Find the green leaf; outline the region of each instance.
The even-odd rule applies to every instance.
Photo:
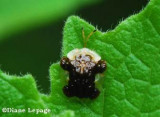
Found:
[[[26,75],[22,77],[16,76],[11,76],[4,73],[3,74],[1,70],[0,72],[0,116],[3,117],[12,117],[12,116],[16,117],[20,116],[16,113],[6,112],[3,113],[2,110],[4,108],[23,109],[24,109],[28,110],[28,108],[34,109],[39,108],[37,109],[45,108],[47,108],[46,107],[43,101],[40,96],[39,92],[37,90],[34,79],[33,78],[31,75]],[[25,116],[31,117],[35,115],[35,113],[27,113],[26,111],[25,115],[23,112],[21,115],[21,117],[27,117]],[[43,117],[43,114],[39,114],[39,116]]]
[[[65,111],[64,111],[55,117],[75,117],[75,115],[73,111],[69,110]]]
[[[43,100],[44,99],[42,98],[46,96],[40,95],[35,84],[35,82],[32,76],[30,75],[26,75],[22,77],[16,76],[11,76],[6,74],[1,71],[0,72],[0,117],[31,117],[39,115],[37,116],[40,117],[51,117],[52,113],[44,114],[46,113],[35,112],[34,113],[33,109],[48,109],[52,110],[52,108],[48,108],[48,107]],[[54,117],[74,117],[74,112],[66,109],[67,110],[65,110],[59,114],[54,114]],[[15,109],[23,109],[27,110],[23,113],[17,113],[16,114]],[[12,111],[8,112],[7,113],[7,109],[12,109]],[[32,110],[33,112],[31,112]]]
[[[98,31],[92,36],[88,42],[88,48],[97,52],[102,58],[102,59],[107,61],[108,68],[103,77],[103,83],[99,83],[99,88],[101,92],[100,96],[93,100],[87,99],[69,98],[64,95],[61,88],[66,84],[67,75],[65,71],[61,69],[59,63],[52,65],[50,69],[51,87],[51,93],[49,96],[40,94],[37,90],[35,83],[31,75],[27,75],[22,77],[10,76],[0,72],[0,110],[5,107],[24,108],[50,108],[52,112],[46,115],[42,114],[38,116],[61,116],[92,117],[137,117],[141,116],[146,117],[156,117],[160,116],[160,60],[160,11],[160,0],[151,0],[148,6],[141,12],[128,18],[119,24],[116,29],[105,33]],[[63,46],[62,51],[62,56],[66,56],[68,52],[76,48],[83,48],[83,40],[81,34],[81,28],[84,27],[86,35],[95,29],[93,26],[76,16],[73,16],[68,19],[64,28]],[[0,116],[8,117],[9,113],[0,113]],[[28,113],[26,114],[21,114],[21,116],[34,116]],[[14,114],[14,116],[19,116],[20,115]]]
[[[102,58],[102,59],[107,61],[108,68],[103,77],[104,81],[101,85],[102,86],[100,95],[97,99],[93,100],[71,98],[65,97],[62,92],[62,88],[66,83],[66,79],[67,77],[65,73],[58,64],[51,66],[50,73],[51,73],[52,89],[51,98],[53,104],[58,105],[56,112],[58,113],[65,109],[69,109],[74,110],[77,116],[86,117],[90,116],[93,117],[102,116],[107,117],[116,116],[131,117],[144,116],[148,116],[155,117],[160,116],[160,80],[160,45],[159,47],[160,41],[160,0],[152,0],[148,6],[140,13],[132,16],[127,19],[119,24],[119,25],[115,30],[104,33],[97,31],[90,39],[87,46],[88,48],[97,52]],[[63,46],[62,51],[63,55],[61,56],[66,56],[68,52],[76,48],[83,48],[83,40],[81,32],[83,26],[86,34],[87,35],[96,28],[78,17],[73,16],[68,19],[64,28]]]
[[[0,3],[0,40],[7,36],[11,35],[13,33],[19,32],[19,31],[27,29],[27,28],[38,27],[38,26],[48,22],[55,21],[63,16],[65,16],[71,12],[72,12],[77,8],[84,5],[85,4],[87,4],[91,2],[91,0],[48,0],[43,1],[43,0],[36,1],[34,0],[13,0],[15,1],[9,0],[1,0]]]

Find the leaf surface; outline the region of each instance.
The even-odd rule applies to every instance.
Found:
[[[98,31],[89,39],[87,47],[92,50],[98,53],[102,58],[102,59],[107,61],[108,68],[103,77],[104,83],[100,83],[102,87],[100,87],[101,91],[101,95],[97,99],[93,100],[71,98],[65,97],[62,92],[62,88],[66,83],[66,76],[65,72],[61,69],[59,65],[53,65],[50,70],[52,81],[52,102],[60,106],[58,111],[61,111],[61,109],[68,109],[74,110],[77,116],[85,117],[89,116],[93,117],[102,116],[106,117],[117,116],[129,117],[142,116],[152,116],[150,117],[160,116],[160,111],[159,107],[160,101],[160,61],[159,63],[160,57],[160,6],[160,0],[151,0],[149,4],[143,11],[138,14],[131,16],[121,23],[113,30],[105,33]],[[66,56],[68,52],[76,48],[83,48],[83,40],[81,32],[83,26],[86,34],[87,35],[96,28],[85,21],[75,16],[73,16],[68,19],[64,28],[63,46],[62,51],[62,56]]]
[[[0,40],[5,38],[5,37],[9,36],[14,33],[21,32],[19,31],[25,30],[29,28],[38,27],[43,24],[48,22],[55,21],[60,18],[67,15],[68,14],[81,6],[84,6],[85,4],[89,4],[91,1],[89,0],[46,0],[45,1],[41,0],[35,1],[37,0],[13,0],[15,1],[9,0],[1,0],[0,3]],[[95,3],[95,0],[92,1],[93,2],[94,1]]]

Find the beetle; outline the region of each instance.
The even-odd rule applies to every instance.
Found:
[[[67,55],[68,56],[63,57],[60,62],[60,66],[65,70],[69,72],[69,77],[68,84],[63,87],[63,93],[68,97],[73,97],[75,96],[79,98],[86,98],[95,99],[98,95],[99,97],[100,92],[95,86],[95,78],[96,74],[101,73],[103,73],[106,69],[106,61],[100,59],[102,58],[94,51],[87,48],[86,47],[88,39],[96,32],[96,30],[92,31],[85,39],[84,29],[82,27],[82,35],[84,42],[84,47],[80,49],[74,49],[70,51]]]

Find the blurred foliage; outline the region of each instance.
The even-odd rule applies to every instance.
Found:
[[[5,36],[9,36],[13,33],[19,32],[25,29],[30,28],[41,25],[47,22],[52,21],[58,20],[60,17],[64,16],[70,12],[75,10],[77,8],[85,4],[87,4],[91,2],[91,0],[48,0],[37,0],[39,1],[33,0],[1,0],[0,3],[0,40],[4,39]],[[92,2],[95,2],[97,0],[92,0]]]
[[[1,52],[0,61],[0,68],[5,71],[11,74],[17,74],[17,75],[29,73],[33,75],[37,81],[39,90],[46,93],[49,93],[50,81],[49,83],[48,69],[50,65],[54,62],[59,61],[60,57],[61,44],[62,34],[63,25],[67,15],[76,14],[96,25],[103,31],[105,31],[108,29],[113,29],[119,22],[121,20],[127,17],[136,12],[140,11],[146,4],[149,0],[130,0],[132,1],[124,0],[121,1],[117,0],[105,0],[88,7],[83,7],[79,10],[75,10],[75,8],[71,9],[67,14],[63,14],[63,19],[58,13],[58,18],[51,14],[48,16],[48,14],[41,14],[48,17],[53,17],[48,19],[50,20],[38,21],[38,25],[36,24],[36,20],[42,20],[37,18],[33,22],[31,18],[26,21],[31,21],[29,25],[37,28],[32,29],[31,27],[26,26],[26,24],[22,27],[18,28],[17,32],[11,32],[10,38],[6,31],[3,39],[0,44],[0,54]],[[21,5],[15,3],[15,5],[9,4],[10,7],[2,6],[4,10],[0,10],[0,21],[1,19],[1,12],[6,9],[7,9],[8,13],[7,12],[9,18],[11,10],[9,10],[11,6],[12,10],[17,17],[19,13],[23,13],[18,17],[25,15],[21,10],[23,7],[18,8],[19,9],[16,13],[13,9]],[[0,2],[6,3],[10,0],[2,0]],[[49,4],[49,0],[47,2],[43,4]],[[44,8],[37,7],[42,10]],[[60,10],[64,10],[61,7]],[[4,23],[8,26],[9,24]],[[24,31],[20,30],[23,28]],[[33,2],[32,0],[28,2]],[[12,20],[9,21],[13,23]],[[17,25],[19,25],[17,20]],[[24,1],[20,1],[21,3]],[[34,10],[38,8],[32,9]],[[78,1],[77,4],[78,7]]]

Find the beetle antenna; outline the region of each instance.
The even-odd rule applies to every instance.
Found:
[[[91,32],[87,37],[87,39],[86,39],[84,31],[84,28],[82,26],[82,34],[84,45],[85,48],[87,45],[87,43],[89,39],[97,30],[96,29]]]
[[[92,31],[88,36],[85,43],[84,47],[86,47],[87,43],[89,39],[97,30],[96,29]]]
[[[82,26],[82,34],[84,46],[85,48],[86,42],[85,37],[84,28]]]

